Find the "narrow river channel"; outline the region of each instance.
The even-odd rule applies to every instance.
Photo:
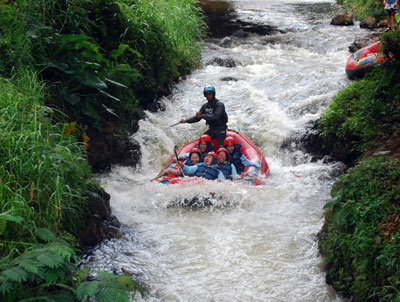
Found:
[[[310,156],[301,152],[280,148],[283,142],[304,130],[309,121],[318,119],[336,93],[350,83],[345,74],[344,67],[349,54],[348,47],[363,30],[357,25],[350,27],[330,26],[330,19],[342,9],[331,0],[242,0],[228,2],[238,13],[239,19],[276,26],[286,32],[265,36],[250,34],[208,40],[203,51],[203,66],[175,86],[172,95],[162,100],[167,110],[156,113],[147,113],[134,137],[141,145],[143,154],[140,168],[114,167],[110,173],[99,176],[99,180],[111,195],[111,205],[113,212],[123,224],[125,239],[106,241],[92,251],[85,259],[95,268],[117,272],[126,271],[136,276],[145,286],[149,293],[145,301],[287,301],[342,301],[326,283],[315,238],[323,223],[323,206],[329,197],[330,189],[341,166],[337,163],[312,162]],[[215,183],[202,186],[165,185],[148,181],[158,173],[176,145],[180,146],[199,136],[206,128],[203,122],[169,127],[184,117],[191,117],[205,100],[201,89],[208,84],[215,85],[219,99],[225,103],[229,117],[229,127],[247,134],[262,150],[272,172],[261,187],[247,187],[230,183]],[[192,209],[179,206],[183,201],[197,196],[207,197],[210,189],[224,197],[215,200],[215,207]],[[233,68],[206,64],[219,57],[232,58],[237,65]]]

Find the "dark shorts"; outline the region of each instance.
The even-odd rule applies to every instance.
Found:
[[[390,16],[397,10],[397,6],[394,4],[389,4],[387,3],[384,8],[386,11],[388,16]]]
[[[213,129],[209,128],[204,134],[208,134],[211,138],[212,139],[217,138],[218,144],[218,146],[222,146],[224,145],[224,141],[226,136],[226,129]]]

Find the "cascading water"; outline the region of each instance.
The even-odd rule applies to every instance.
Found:
[[[329,25],[331,19],[340,9],[333,1],[301,0],[286,0],[248,1],[228,1],[237,11],[240,19],[255,22],[261,22],[277,26],[287,33],[266,36],[250,35],[244,37],[240,35],[207,41],[203,54],[203,66],[176,85],[171,96],[162,100],[167,110],[156,113],[147,113],[134,137],[141,145],[143,155],[139,169],[114,167],[111,173],[99,176],[111,198],[113,212],[123,224],[125,239],[106,241],[91,252],[85,259],[95,268],[117,272],[126,271],[131,273],[144,284],[149,293],[146,301],[341,301],[326,284],[315,238],[323,223],[322,208],[329,196],[330,189],[338,170],[338,165],[310,161],[310,157],[300,151],[283,151],[280,147],[284,141],[305,128],[307,122],[317,119],[337,92],[349,83],[344,72],[344,65],[349,54],[348,47],[363,30],[358,27],[336,27]],[[183,118],[192,116],[205,101],[201,89],[208,84],[215,85],[218,98],[224,102],[229,116],[229,127],[245,133],[257,144],[267,159],[271,172],[264,185],[259,187],[248,187],[226,182],[195,186],[173,185],[169,186],[148,181],[158,173],[176,145],[180,146],[196,138],[207,129],[203,122],[168,127]],[[221,197],[214,200],[214,206],[194,210],[178,206],[180,201],[200,196],[207,197],[211,190]],[[232,58],[238,66],[230,68],[205,64],[213,59],[222,56]]]

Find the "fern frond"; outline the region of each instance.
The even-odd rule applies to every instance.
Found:
[[[18,282],[20,283],[25,281],[28,279],[28,275],[26,271],[23,268],[19,267],[12,267],[12,268],[5,270],[2,273],[3,276],[12,281]]]
[[[0,284],[0,294],[4,296],[5,296],[9,293],[16,287],[16,283],[15,283],[11,281],[7,280],[8,281],[2,281]]]
[[[96,301],[103,302],[111,301],[116,302],[128,302],[130,301],[130,297],[127,291],[122,288],[116,283],[113,282],[112,284],[109,283],[105,286],[101,288],[95,296],[96,300]]]
[[[39,270],[39,268],[43,265],[37,261],[36,260],[27,258],[28,259],[21,259],[21,261],[19,261],[18,266],[22,267],[26,272],[37,274]]]
[[[64,260],[62,257],[56,254],[49,252],[47,252],[47,253],[39,255],[36,259],[41,263],[48,267],[53,268],[55,268],[60,266],[63,264]]]
[[[82,300],[86,301],[87,298],[95,295],[99,288],[100,282],[98,281],[91,281],[89,282],[85,282],[79,285],[77,289],[76,290],[77,297]]]
[[[53,252],[53,253],[57,254],[65,259],[69,259],[76,254],[74,250],[73,250],[69,244],[64,241],[56,241],[58,242],[53,242],[49,247],[49,251]]]
[[[55,239],[55,235],[49,229],[43,228],[37,228],[35,232],[38,237],[42,240],[46,242],[50,242],[54,240]]]

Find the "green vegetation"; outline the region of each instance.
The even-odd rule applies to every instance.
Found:
[[[351,169],[337,181],[332,191],[333,200],[326,204],[327,212],[325,228],[320,239],[320,249],[328,266],[328,278],[333,281],[334,286],[339,292],[349,293],[354,297],[354,301],[400,301],[400,277],[398,273],[400,269],[400,235],[398,231],[400,220],[400,162],[381,156],[363,162]]]
[[[382,20],[387,16],[384,9],[383,1],[377,0],[366,0],[368,1],[360,0],[338,0],[338,4],[339,3],[344,6],[347,10],[351,11],[353,15],[360,20],[366,18],[364,17],[370,16],[374,17],[378,20]]]
[[[146,1],[124,0],[81,0],[75,1],[61,0],[25,1],[21,0],[12,5],[1,5],[0,24],[0,61],[7,63],[0,68],[0,75],[9,77],[13,68],[24,68],[30,66],[39,72],[39,76],[49,84],[51,97],[47,102],[64,112],[72,121],[76,120],[80,124],[100,129],[104,120],[112,120],[125,130],[133,129],[141,114],[141,108],[164,92],[172,82],[193,69],[199,61],[201,48],[199,44],[204,34],[205,26],[194,0],[160,0]]]
[[[20,242],[36,242],[37,236],[34,231],[38,228],[46,228],[57,234],[61,231],[73,233],[82,226],[82,218],[85,201],[81,194],[95,185],[89,167],[81,147],[70,137],[63,135],[63,125],[51,123],[52,111],[44,105],[43,86],[37,83],[35,74],[27,72],[17,80],[0,78],[0,123],[1,127],[0,146],[0,190],[2,215],[0,215],[2,243],[0,254],[3,257],[21,250]]]
[[[104,193],[91,174],[85,149],[87,140],[85,129],[90,128],[101,131],[107,122],[112,122],[121,133],[134,130],[145,106],[166,91],[171,83],[197,66],[200,58],[201,42],[205,32],[205,26],[195,0],[158,0],[148,1],[126,0],[78,0],[6,1],[0,0],[0,221],[0,301],[129,301],[137,291],[144,294],[139,284],[126,275],[117,276],[103,272],[89,275],[89,269],[78,270],[78,235],[88,217],[85,193],[89,191]]]
[[[337,180],[331,192],[332,198],[325,206],[325,223],[319,237],[319,247],[326,265],[328,280],[340,293],[354,297],[354,301],[400,301],[400,185],[400,160],[388,156],[399,150],[395,149],[380,152],[366,160],[362,161]],[[322,132],[322,137],[327,145],[334,144],[340,149],[349,143],[363,156],[382,145],[398,138],[400,131],[400,113],[399,94],[400,90],[399,45],[400,34],[396,32],[381,36],[384,50],[393,54],[393,60],[375,69],[363,79],[354,83],[339,93],[321,119],[320,128]]]

